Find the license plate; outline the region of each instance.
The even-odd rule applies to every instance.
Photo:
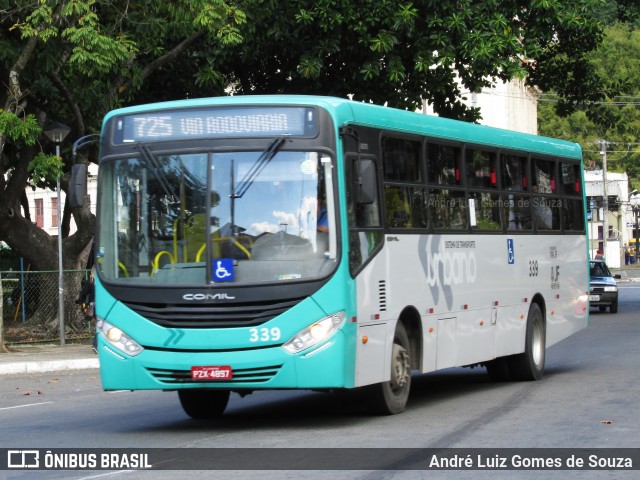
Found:
[[[598,295],[589,295],[589,301],[600,301],[600,296]]]
[[[192,380],[219,381],[230,380],[233,376],[232,370],[230,366],[193,366],[191,369],[191,376]]]

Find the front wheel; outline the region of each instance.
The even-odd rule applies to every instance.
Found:
[[[179,390],[178,394],[181,405],[186,414],[195,419],[214,419],[220,417],[223,413],[229,400],[230,392],[226,390],[197,390]]]
[[[385,415],[392,415],[400,413],[405,409],[409,396],[411,381],[411,365],[409,337],[403,324],[398,322],[394,338],[391,362],[391,377],[389,381],[376,384],[366,387],[366,393],[368,402],[371,409],[374,413]]]

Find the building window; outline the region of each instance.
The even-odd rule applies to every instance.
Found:
[[[35,199],[35,208],[36,226],[40,228],[43,228],[44,224],[43,213],[43,199]]]
[[[52,227],[57,227],[58,225],[58,198],[55,197],[51,199],[52,218],[51,216]]]

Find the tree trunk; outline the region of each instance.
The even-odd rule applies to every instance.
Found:
[[[0,271],[0,353],[6,353],[7,351],[4,342],[3,334],[4,330],[3,322],[3,318],[4,304],[3,306],[4,293],[2,283],[2,275]]]

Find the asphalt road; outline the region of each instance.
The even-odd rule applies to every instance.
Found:
[[[407,410],[399,416],[373,417],[364,410],[359,393],[261,392],[242,398],[234,394],[223,418],[208,422],[193,421],[182,412],[175,392],[102,392],[97,370],[4,376],[0,378],[0,445],[6,448],[223,448],[410,448],[431,449],[454,448],[640,448],[640,409],[636,406],[640,393],[637,369],[640,362],[640,284],[621,285],[619,313],[613,314],[591,310],[590,327],[548,349],[545,377],[539,382],[511,383],[491,383],[483,368],[447,370],[415,377]],[[637,471],[599,471],[595,472],[483,471],[428,472],[428,478],[494,478],[500,473],[509,478],[636,478]],[[260,478],[427,478],[425,471],[345,471],[263,471]],[[109,472],[12,472],[8,478],[28,478],[100,478],[105,475],[130,478],[175,478],[177,472],[142,472],[120,469]],[[255,478],[255,472],[192,472],[186,473],[193,478]]]

